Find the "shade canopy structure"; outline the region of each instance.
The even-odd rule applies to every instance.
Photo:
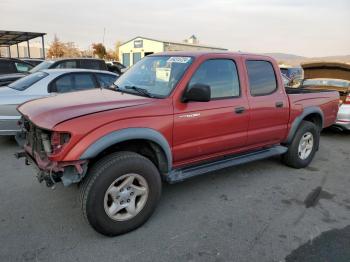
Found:
[[[9,55],[11,58],[11,51],[10,47],[14,45],[17,45],[17,57],[18,55],[18,44],[25,42],[27,43],[28,55],[29,59],[30,57],[30,48],[29,41],[32,39],[40,37],[42,41],[42,50],[43,50],[42,54],[42,58],[45,58],[45,54],[44,37],[47,33],[30,32],[12,31],[0,30],[0,47],[7,47],[9,51]]]

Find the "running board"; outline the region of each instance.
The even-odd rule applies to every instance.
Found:
[[[166,177],[167,182],[172,184],[200,175],[218,170],[229,167],[235,166],[246,163],[263,159],[278,155],[284,154],[289,148],[282,146],[275,146],[270,148],[269,148],[244,154],[243,155],[227,157],[213,162],[203,164],[198,166],[194,166],[181,169],[176,169],[171,171]]]

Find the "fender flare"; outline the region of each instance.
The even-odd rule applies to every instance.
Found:
[[[286,144],[292,143],[291,142],[302,121],[309,115],[314,114],[318,114],[321,118],[321,126],[323,129],[324,121],[324,115],[322,111],[319,107],[311,106],[313,107],[308,107],[304,109],[302,113],[298,117],[297,116],[293,122],[289,132],[286,140],[285,141]]]
[[[126,142],[124,141],[139,139],[148,140],[157,144],[163,150],[167,160],[168,167],[168,171],[170,171],[172,167],[172,155],[169,143],[162,134],[155,130],[150,128],[127,128],[116,131],[111,132],[100,138],[89,146],[80,157],[80,160],[84,160],[94,158],[104,150],[111,146],[121,142]]]

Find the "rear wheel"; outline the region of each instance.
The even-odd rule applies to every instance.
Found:
[[[95,230],[100,233],[109,236],[114,236],[128,232],[135,229],[145,223],[155,209],[161,194],[161,181],[159,172],[152,162],[148,159],[138,154],[131,152],[118,152],[102,159],[95,164],[89,173],[81,188],[82,192],[82,208],[84,216]]]
[[[300,126],[295,135],[290,145],[287,152],[282,157],[282,161],[287,165],[296,168],[302,168],[308,166],[312,160],[318,148],[319,144],[320,135],[320,131],[315,124],[307,121],[303,121]]]

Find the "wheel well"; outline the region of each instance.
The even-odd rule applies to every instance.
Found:
[[[168,161],[165,153],[163,149],[157,144],[151,141],[147,140],[139,139],[130,140],[118,143],[111,146],[107,148],[100,153],[94,158],[90,160],[90,164],[93,164],[105,156],[115,152],[122,151],[128,151],[137,153],[149,159],[157,167],[161,174],[164,174],[168,172]]]
[[[308,115],[302,120],[310,122],[316,125],[319,129],[319,131],[321,131],[323,127],[323,120],[321,115],[317,113],[313,113]]]

